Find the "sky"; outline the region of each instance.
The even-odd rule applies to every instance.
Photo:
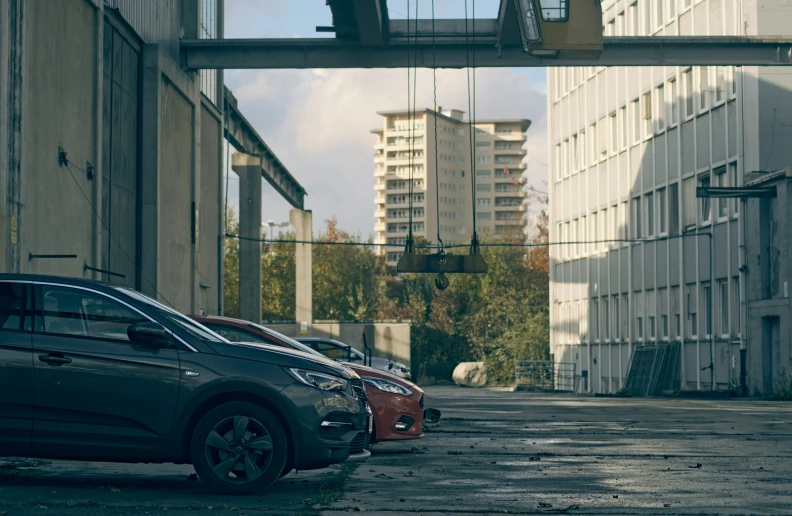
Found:
[[[313,70],[227,70],[224,81],[237,98],[240,110],[291,173],[306,190],[305,208],[313,211],[314,234],[323,229],[326,218],[337,217],[340,229],[366,238],[374,233],[374,177],[373,146],[376,138],[369,131],[382,127],[382,118],[375,112],[407,108],[407,70],[317,69]],[[526,180],[538,189],[546,191],[547,162],[546,71],[538,68],[483,68],[476,71],[476,110],[478,118],[528,118],[533,122],[527,133]],[[225,38],[290,38],[327,37],[333,34],[315,33],[315,27],[332,25],[331,12],[323,0],[225,0]],[[468,94],[465,70],[443,70],[437,72],[437,104],[446,109],[454,108],[468,111]],[[263,183],[263,221],[288,222],[290,205],[267,183]],[[472,14],[472,0],[435,0],[436,18],[464,18],[465,1]],[[431,70],[419,70],[417,80],[417,106],[433,106]],[[476,0],[476,18],[496,18],[498,0]],[[405,18],[408,0],[387,0],[391,18]],[[232,172],[227,179],[229,204],[237,207],[239,178]],[[419,3],[419,18],[430,18],[431,1],[424,0]],[[409,2],[414,18],[415,0]]]

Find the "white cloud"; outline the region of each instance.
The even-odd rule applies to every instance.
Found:
[[[369,131],[383,124],[376,111],[407,108],[407,70],[315,70],[237,71],[228,73],[226,79],[239,101],[240,109],[309,194],[305,206],[314,211],[315,228],[320,228],[324,219],[337,215],[341,228],[367,236],[373,229],[373,148],[374,138]],[[544,191],[547,170],[540,162],[547,163],[546,100],[543,84],[529,74],[517,73],[510,69],[481,69],[476,72],[477,118],[530,118],[532,122],[526,146],[529,154],[527,176],[529,183]],[[444,107],[468,111],[468,93],[465,70],[437,70],[437,102]],[[419,70],[417,86],[417,103],[420,108],[433,105],[431,70]],[[288,206],[271,191],[265,200],[265,218],[287,219]]]

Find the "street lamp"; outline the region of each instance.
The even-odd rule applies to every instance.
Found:
[[[268,226],[270,229],[270,239],[268,240],[272,241],[273,239],[273,231],[274,227],[279,227],[281,228],[289,226],[290,224],[289,222],[285,222],[277,223],[277,224],[272,220],[270,220],[266,222],[262,222],[262,227]]]

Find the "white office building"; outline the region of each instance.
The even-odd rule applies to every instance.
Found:
[[[750,338],[744,331],[748,308],[744,286],[745,260],[741,202],[734,199],[697,199],[696,187],[743,185],[745,172],[782,169],[792,163],[792,77],[785,68],[731,67],[588,67],[549,68],[548,75],[551,217],[550,242],[569,242],[551,247],[551,351],[556,361],[575,365],[577,391],[613,394],[624,386],[631,356],[637,348],[663,347],[671,357],[661,379],[676,389],[724,389],[739,386],[741,369],[746,371],[751,392],[760,392],[762,371],[749,347],[762,345],[760,337]],[[792,6],[787,2],[755,0],[602,0],[605,36],[778,35],[792,32]],[[782,350],[781,361],[790,354]]]

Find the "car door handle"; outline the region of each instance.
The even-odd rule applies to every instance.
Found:
[[[48,365],[58,366],[64,364],[72,363],[72,359],[61,356],[56,356],[49,354],[45,354],[43,355],[39,355],[39,360],[43,362],[50,364]]]

